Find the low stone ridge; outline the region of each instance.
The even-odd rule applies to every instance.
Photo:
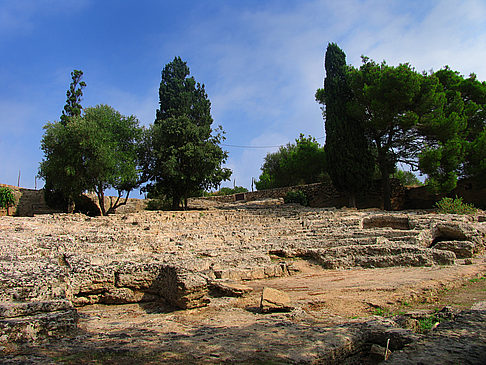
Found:
[[[486,310],[472,310],[459,312],[452,321],[446,321],[441,323],[427,336],[407,346],[400,351],[393,353],[389,359],[390,363],[397,364],[418,364],[422,363],[433,364],[485,364],[486,355]]]
[[[286,257],[298,256],[314,260],[325,268],[338,268],[431,265],[454,265],[456,256],[475,255],[484,251],[486,227],[472,217],[418,213],[386,213],[371,211],[313,209],[267,201],[248,205],[223,206],[204,211],[170,212],[148,212],[92,218],[79,214],[72,215],[60,214],[29,217],[0,217],[0,314],[1,335],[13,340],[36,340],[42,335],[53,336],[76,326],[76,309],[58,307],[62,302],[77,307],[96,303],[121,304],[159,301],[176,308],[187,309],[205,306],[210,302],[215,288],[219,288],[219,295],[244,295],[246,289],[236,287],[234,282],[292,275],[296,269]],[[19,336],[22,318],[37,323],[38,330],[25,329]],[[52,325],[57,321],[59,325],[57,329]]]

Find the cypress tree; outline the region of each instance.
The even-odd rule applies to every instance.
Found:
[[[316,94],[317,101],[324,105],[325,129],[326,134],[325,153],[329,175],[336,189],[348,194],[350,206],[356,207],[356,194],[369,188],[374,168],[374,163],[369,144],[365,136],[361,120],[353,116],[347,111],[353,99],[352,91],[348,83],[347,74],[346,57],[344,52],[334,43],[330,43],[327,48],[325,58],[325,66],[326,76],[324,82],[324,89],[319,89]]]

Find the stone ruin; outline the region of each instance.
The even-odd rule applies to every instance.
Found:
[[[293,276],[300,269],[293,264],[296,258],[306,260],[325,269],[377,268],[407,266],[459,265],[474,257],[482,257],[486,242],[486,220],[484,216],[439,215],[428,212],[400,212],[386,213],[376,210],[363,211],[310,208],[282,204],[282,200],[270,200],[262,203],[246,204],[221,204],[217,207],[181,212],[146,212],[99,217],[59,214],[30,217],[0,217],[0,337],[3,343],[36,343],[70,335],[77,328],[79,307],[96,304],[116,305],[131,303],[164,303],[175,309],[189,309],[207,306],[217,297],[245,295],[248,290],[244,281]],[[358,330],[371,326],[367,338],[384,326],[383,333],[399,331],[389,324],[366,322]],[[397,336],[396,342],[405,341],[403,336]],[[394,343],[394,349],[401,347]]]

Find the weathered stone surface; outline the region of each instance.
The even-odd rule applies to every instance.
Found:
[[[308,250],[306,253],[326,269],[349,268],[358,266],[365,267],[415,266],[448,265],[454,264],[455,260],[455,254],[448,251],[432,250],[410,245],[401,245],[394,243],[395,244],[349,246],[337,247],[321,250]]]
[[[25,342],[42,340],[48,337],[56,337],[61,336],[73,331],[76,327],[78,319],[78,314],[69,301],[45,301],[43,302],[13,303],[4,303],[0,304],[0,338],[4,344],[11,342]]]
[[[210,282],[210,288],[218,295],[234,297],[240,297],[250,292],[254,289],[245,285],[240,284],[232,282],[223,281],[215,280]]]
[[[434,249],[450,251],[455,253],[457,258],[469,258],[473,257],[475,250],[476,245],[472,242],[468,241],[441,241],[433,246]]]
[[[100,303],[115,304],[160,301],[179,308],[192,308],[206,305],[210,299],[211,281],[225,279],[234,281],[263,279],[292,275],[296,269],[289,260],[281,260],[270,253],[291,257],[313,258],[326,268],[336,268],[435,265],[454,264],[453,252],[429,248],[434,244],[448,237],[475,244],[474,254],[481,252],[485,246],[486,222],[479,222],[470,217],[415,213],[400,214],[368,211],[305,208],[266,201],[260,204],[224,206],[214,210],[179,212],[148,212],[92,218],[79,214],[60,214],[30,217],[0,217],[0,302],[17,303],[66,300],[77,306]],[[228,290],[226,295],[235,295],[239,290]]]
[[[482,310],[471,310],[461,312],[455,316],[455,320],[440,323],[436,329],[429,335],[416,342],[406,346],[403,350],[393,353],[389,359],[390,363],[397,364],[421,364],[484,364],[486,357],[486,327],[484,324],[486,320],[486,311]]]
[[[264,313],[275,311],[289,311],[293,308],[290,303],[290,298],[288,294],[280,290],[268,287],[265,287],[262,292],[260,303],[260,310]]]

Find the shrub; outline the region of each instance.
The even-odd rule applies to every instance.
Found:
[[[287,203],[297,203],[307,207],[308,204],[308,200],[306,195],[303,191],[299,190],[295,190],[297,191],[289,191],[284,198],[284,202]]]
[[[445,197],[438,202],[436,204],[439,213],[446,214],[472,214],[476,213],[477,209],[471,204],[465,203],[462,201],[462,197],[458,198],[457,195],[455,199]]]
[[[3,208],[8,209],[8,207],[12,206],[15,204],[14,195],[12,189],[11,189],[7,187],[0,187],[0,207]]]

